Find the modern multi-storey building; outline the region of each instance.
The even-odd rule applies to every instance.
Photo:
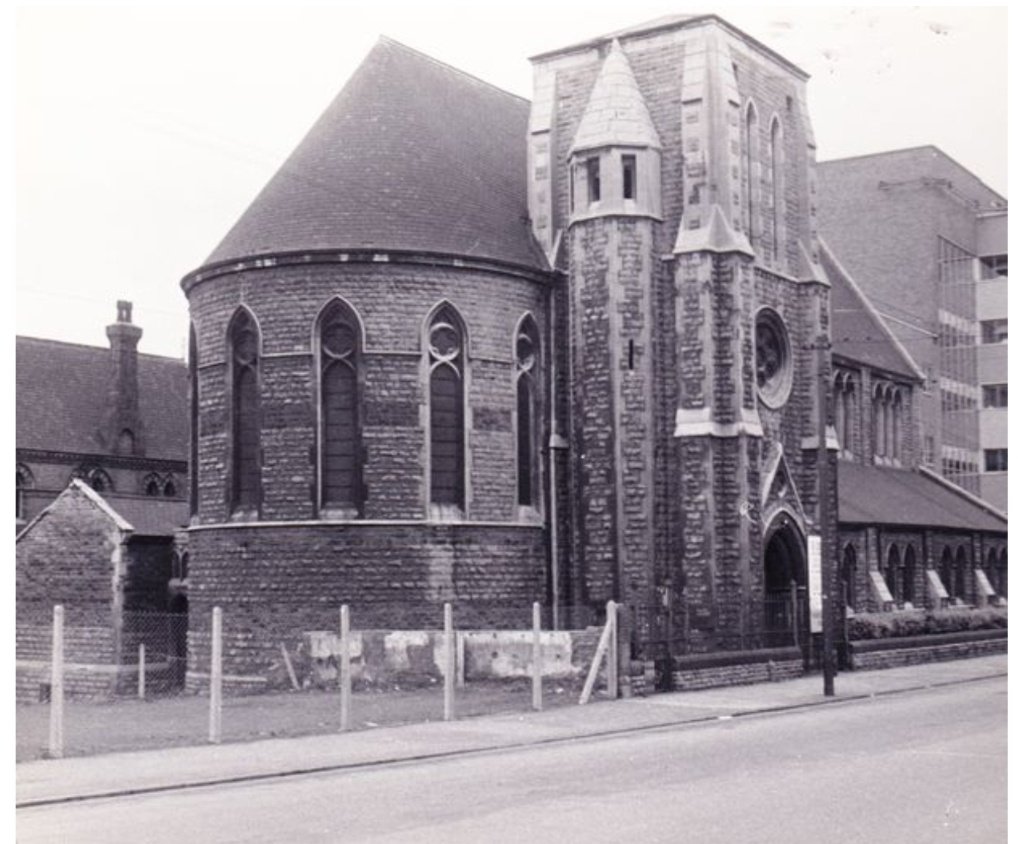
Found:
[[[1006,510],[1007,445],[1006,432],[1007,381],[1006,346],[1007,200],[934,146],[927,146],[824,162],[818,166],[820,226],[827,241],[926,376],[919,416],[922,461],[964,488]]]

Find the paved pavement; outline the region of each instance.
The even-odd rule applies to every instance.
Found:
[[[707,721],[803,707],[837,704],[841,702],[1007,675],[1007,655],[992,656],[877,671],[839,673],[835,681],[836,696],[824,697],[819,674],[777,683],[655,695],[531,713],[477,717],[451,722],[431,722],[382,729],[222,745],[207,745],[22,763],[16,767],[16,799],[19,807],[126,794],[195,787],[217,783],[293,775],[324,770],[372,766],[421,759],[483,752]]]

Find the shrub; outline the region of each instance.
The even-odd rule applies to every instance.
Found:
[[[1001,629],[1007,627],[1007,609],[987,607],[978,609],[954,609],[930,611],[915,610],[880,613],[858,613],[848,619],[848,638],[853,641],[872,639],[892,638],[973,630]]]

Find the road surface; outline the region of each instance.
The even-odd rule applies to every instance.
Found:
[[[508,752],[140,796],[18,810],[18,842],[171,842],[177,844],[219,842],[609,842],[891,842],[1005,842],[1006,836],[1006,677],[948,687],[799,710]],[[632,700],[631,706],[656,705]]]

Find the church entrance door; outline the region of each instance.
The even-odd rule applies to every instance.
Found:
[[[799,532],[791,522],[783,521],[770,533],[765,546],[764,559],[764,612],[763,631],[766,644],[772,647],[797,645],[802,649],[804,661],[808,665],[808,658],[810,641],[807,599],[807,568],[805,562],[804,542]]]

